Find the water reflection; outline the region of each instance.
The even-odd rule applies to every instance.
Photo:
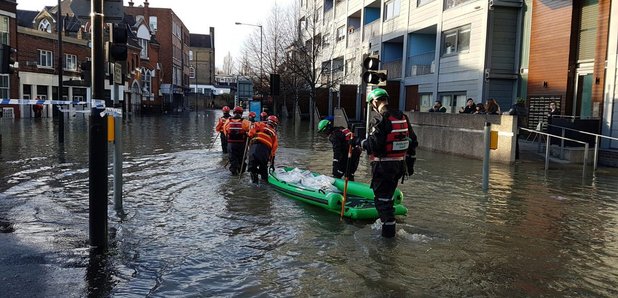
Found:
[[[110,210],[110,253],[103,258],[88,257],[88,150],[87,119],[74,119],[67,122],[64,148],[58,145],[53,122],[44,119],[0,121],[2,138],[0,162],[0,219],[13,223],[14,231],[11,235],[24,247],[37,248],[23,253],[54,262],[49,267],[70,268],[84,278],[76,279],[71,274],[41,273],[41,283],[53,284],[73,296],[144,296],[551,296],[562,296],[566,293],[596,296],[615,296],[618,285],[618,243],[615,238],[618,224],[618,170],[604,168],[582,180],[580,166],[554,166],[546,172],[541,163],[523,161],[513,166],[491,164],[490,189],[486,194],[481,189],[482,162],[420,150],[415,175],[400,186],[410,213],[399,221],[397,238],[394,242],[381,239],[378,227],[370,222],[342,221],[334,214],[290,199],[265,186],[250,185],[248,175],[239,180],[224,169],[226,158],[219,150],[218,140],[211,150],[206,148],[216,135],[213,131],[219,111],[205,113],[159,117],[132,117],[123,121],[124,163],[124,216]],[[281,147],[277,155],[277,164],[305,168],[324,173],[330,173],[332,151],[326,138],[312,135],[304,122],[294,126],[291,121],[280,126]],[[363,158],[356,174],[357,181],[370,180],[369,163]],[[82,280],[81,286],[58,282],[62,280]]]

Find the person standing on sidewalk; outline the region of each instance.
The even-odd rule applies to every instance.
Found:
[[[367,101],[378,115],[373,120],[368,138],[361,141],[361,146],[369,154],[372,170],[371,188],[373,189],[375,205],[382,223],[382,236],[386,238],[393,238],[396,233],[395,213],[393,195],[398,185],[398,181],[405,175],[412,175],[414,171],[414,165],[416,158],[417,137],[410,124],[408,117],[402,112],[388,107],[388,94],[385,89],[377,88],[370,92],[367,97]]]

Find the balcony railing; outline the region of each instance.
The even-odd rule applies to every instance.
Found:
[[[342,2],[338,2],[335,7],[336,17],[337,18],[338,18],[346,14],[346,1],[340,1]]]
[[[378,36],[379,36],[380,32],[380,23],[381,25],[380,19],[378,19],[364,26],[364,30],[363,41],[367,41],[371,38]]]
[[[399,59],[387,62],[383,62],[383,69],[387,70],[387,75],[389,79],[394,79],[401,78],[401,73],[402,67],[401,69],[402,64],[402,60],[400,59]]]
[[[424,75],[434,73],[435,69],[435,65],[434,61],[435,55],[435,51],[422,54],[410,56],[408,57],[407,62],[406,76],[413,76]]]
[[[359,45],[360,39],[360,31],[357,30],[353,32],[348,34],[347,47],[355,47]]]
[[[333,9],[330,9],[324,13],[324,25],[326,25],[330,22],[332,22],[333,18]]]

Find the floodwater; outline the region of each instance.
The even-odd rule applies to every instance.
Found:
[[[176,116],[134,117],[124,121],[124,214],[117,214],[113,207],[110,167],[109,254],[101,258],[88,255],[88,143],[87,120],[79,117],[68,119],[64,146],[59,147],[52,119],[0,119],[2,139],[0,163],[0,221],[5,223],[0,238],[2,272],[0,276],[0,297],[176,297],[247,296],[407,297],[416,296],[442,297],[481,296],[617,297],[618,289],[618,169],[603,168],[583,178],[580,166],[552,165],[547,173],[539,161],[521,161],[512,166],[491,164],[490,189],[486,194],[481,189],[482,161],[419,150],[415,176],[401,184],[409,214],[399,219],[397,238],[382,240],[377,223],[340,221],[336,214],[286,198],[266,185],[250,185],[248,174],[240,179],[228,175],[218,141],[209,149],[217,113],[210,111]],[[295,127],[291,120],[280,126],[281,142],[277,158],[278,165],[295,166],[329,174],[332,155],[327,139],[311,134],[305,122]],[[368,163],[363,159],[356,176],[358,181],[369,181]]]

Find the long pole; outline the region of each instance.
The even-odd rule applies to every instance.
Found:
[[[197,71],[198,67],[197,51],[196,50],[194,54],[195,62],[195,67],[194,71],[195,79],[195,101],[196,119],[197,121],[198,107],[198,75]]]
[[[58,73],[58,100],[63,100],[63,57],[64,59],[63,50],[63,41],[62,37],[63,29],[63,21],[61,9],[61,0],[58,0],[57,21],[58,47],[58,67],[57,65]],[[57,111],[59,128],[58,139],[59,143],[62,144],[64,143],[64,113],[59,110]],[[60,105],[57,106],[60,107]]]
[[[260,87],[262,93],[263,91],[263,30],[262,25],[259,25],[260,29]]]
[[[89,235],[90,245],[94,247],[96,251],[101,252],[107,251],[108,243],[107,209],[108,183],[108,163],[107,159],[108,149],[106,137],[107,133],[107,127],[106,118],[100,115],[105,109],[92,105],[90,120],[89,153]],[[104,97],[104,64],[103,39],[103,0],[92,0],[91,14],[92,32],[92,65],[91,69],[92,73],[92,100],[102,100]]]
[[[483,160],[482,179],[482,189],[485,193],[488,189],[489,169],[490,150],[491,126],[491,122],[486,122],[484,129],[484,156]]]

